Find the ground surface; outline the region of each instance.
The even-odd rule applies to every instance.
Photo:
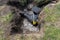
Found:
[[[31,33],[31,34],[27,34],[27,35],[26,34],[19,34],[18,33],[13,35],[8,35],[8,34],[7,35],[4,35],[5,34],[6,27],[8,28],[8,27],[10,24],[8,24],[11,19],[13,17],[11,13],[11,10],[9,10],[9,7],[6,7],[6,5],[0,6],[0,40],[5,40],[5,37],[8,35],[7,39],[6,40],[60,40],[60,2],[58,2],[57,4],[50,4],[44,8],[43,11],[41,13],[44,13],[45,14],[45,17],[44,20],[45,20],[45,24],[44,24],[44,27],[42,27],[39,34],[38,33]],[[7,11],[9,11],[7,12]],[[7,25],[7,26],[6,26]]]

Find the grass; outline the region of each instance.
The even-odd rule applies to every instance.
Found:
[[[6,15],[0,17],[0,21],[3,22],[9,22],[12,18],[12,13],[10,13]]]
[[[44,35],[43,40],[60,40],[60,28],[59,28],[53,24],[56,23],[60,18],[60,4],[59,4],[57,5],[52,9],[47,8],[46,6],[45,11],[45,12],[47,16],[46,16],[45,20],[48,24],[50,21],[50,25],[46,24],[48,25],[45,24],[44,28],[45,26],[45,37]],[[60,21],[59,20],[59,22],[60,22]],[[60,25],[60,24],[59,23],[59,25]]]
[[[45,35],[43,39],[44,40],[60,40],[60,29],[59,29],[52,25],[48,26],[45,26]]]
[[[8,23],[12,18],[12,13],[9,13],[9,14],[1,16],[0,17],[0,24],[4,24],[1,26],[0,27],[0,40],[5,40],[3,36],[4,36],[4,28],[5,26],[3,25],[7,24],[8,24]],[[3,26],[4,26],[4,27],[3,28]]]

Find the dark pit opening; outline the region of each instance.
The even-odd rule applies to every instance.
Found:
[[[12,33],[18,33],[18,28],[16,27],[12,27],[11,30]]]
[[[23,30],[18,27],[12,27],[10,33],[11,35],[19,33],[20,34],[24,33],[23,32]]]

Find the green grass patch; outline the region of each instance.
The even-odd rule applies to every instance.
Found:
[[[44,40],[60,40],[60,29],[59,29],[52,25],[48,26],[45,26],[45,35],[43,39]]]
[[[55,22],[57,22],[60,19],[60,4],[55,6],[53,9],[50,9],[46,7],[46,8],[44,9],[46,14],[46,17],[45,20],[46,22],[48,22],[48,23],[50,22],[51,24],[49,25],[48,24],[44,26],[45,27],[45,36],[44,36],[43,40],[60,40],[60,28],[59,29],[54,25]],[[53,23],[54,22],[54,23]],[[52,24],[53,24],[53,25]]]
[[[6,15],[0,17],[1,20],[0,21],[3,22],[9,22],[12,18],[13,17],[12,13],[10,13]]]
[[[57,21],[60,16],[60,5],[56,5],[58,6],[54,6],[56,7],[52,9],[47,8],[47,7],[44,9],[47,16],[45,19],[46,22],[53,22]]]
[[[0,17],[0,22],[3,22],[1,24],[3,23],[2,27],[1,25],[0,27],[0,40],[5,40],[4,37],[4,35],[3,35],[5,31],[4,32],[4,28],[3,25],[8,24],[6,23],[10,22],[13,16],[12,13],[8,13],[8,14],[1,16]]]

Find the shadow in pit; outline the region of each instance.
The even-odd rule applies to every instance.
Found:
[[[11,35],[14,34],[18,34],[16,33],[22,34],[23,33],[23,29],[21,29],[21,28],[23,24],[23,18],[19,17],[20,18],[16,18],[10,21],[12,22],[9,22],[14,24],[10,25],[12,26],[10,33]],[[13,16],[16,17],[16,16],[17,15]],[[13,22],[14,22],[15,23],[13,23]]]
[[[22,10],[27,7],[28,3],[29,2],[24,3],[24,6],[22,3],[18,1],[8,1],[7,4],[8,5],[15,7],[18,9],[21,9]]]
[[[23,33],[23,29],[21,29],[21,28],[23,24],[23,20],[24,18],[19,15],[18,14],[20,13],[16,13],[13,9],[12,11],[13,17],[11,21],[9,22],[12,23],[11,28],[10,34],[12,35],[13,34],[18,34],[16,33],[22,34]]]

